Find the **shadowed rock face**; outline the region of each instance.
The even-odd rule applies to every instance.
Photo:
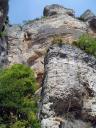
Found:
[[[5,64],[6,66],[8,61],[7,60],[7,53],[8,49],[6,48],[8,48],[7,44],[8,38],[7,37],[4,37],[0,38],[0,68],[5,66]]]
[[[8,40],[7,35],[2,35],[3,31],[6,31],[4,30],[5,28],[5,23],[8,12],[8,0],[0,0],[0,66],[5,66],[3,65],[7,64],[7,50],[8,52],[7,42]]]
[[[92,18],[91,19],[89,22],[90,26],[95,33],[96,33],[96,16],[95,16]]]
[[[96,119],[96,91],[96,60],[95,58],[88,55],[79,49],[73,46],[69,45],[62,45],[60,46],[55,44],[49,48],[48,52],[45,58],[45,74],[43,84],[42,95],[43,101],[42,99],[41,116],[41,120],[42,128],[72,128],[78,128],[76,127],[83,128],[94,128],[93,125],[95,125]]]
[[[0,0],[0,32],[2,29],[2,27],[6,19],[6,18],[8,11],[8,0]]]

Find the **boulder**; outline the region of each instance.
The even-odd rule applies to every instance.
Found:
[[[74,16],[75,14],[75,12],[71,9],[64,8],[63,6],[56,4],[52,4],[54,5],[49,5],[44,8],[43,15],[46,16],[50,16],[60,14],[65,14],[63,15],[67,14],[71,16]]]
[[[85,11],[80,17],[80,19],[84,21],[89,21],[92,17],[96,16],[95,15],[92,11],[88,9],[88,10]]]

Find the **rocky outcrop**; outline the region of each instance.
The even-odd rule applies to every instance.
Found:
[[[95,128],[96,126],[96,60],[95,58],[88,55],[79,49],[74,46],[66,44],[62,44],[62,45],[55,44],[50,47],[45,58],[45,73],[44,77],[42,93],[41,112],[41,127],[44,128],[91,128]]]
[[[60,9],[61,8],[63,15],[60,12],[59,16],[58,14],[46,17],[44,17],[38,20],[35,20],[22,26],[16,25],[14,25],[8,28],[8,42],[9,46],[8,53],[8,57],[9,65],[11,65],[15,63],[24,63],[28,65],[34,69],[36,73],[37,78],[40,82],[40,76],[41,76],[43,75],[44,71],[44,58],[46,51],[51,44],[53,39],[54,39],[54,36],[60,36],[64,41],[68,43],[72,43],[72,41],[78,39],[78,37],[87,31],[87,27],[86,23],[84,23],[75,18],[71,16],[69,16],[68,12],[73,13],[73,11],[68,11],[68,9],[66,9],[58,5],[53,5],[54,9],[56,9],[56,7]],[[51,11],[51,6],[49,9],[50,13]],[[41,81],[42,81],[42,77],[41,77]],[[30,36],[30,37],[28,36],[29,34]]]
[[[66,8],[63,7],[63,6],[55,4],[51,5],[49,5],[44,8],[43,15],[46,16],[50,16],[59,14],[59,15],[63,14],[63,15],[67,14],[71,16],[75,16],[75,14],[74,10]]]
[[[88,10],[85,11],[80,17],[80,19],[84,21],[88,21],[92,19],[90,18],[93,18],[95,15],[92,11],[88,9]]]

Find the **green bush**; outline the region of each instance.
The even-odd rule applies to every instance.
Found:
[[[33,127],[31,128],[40,128],[40,125],[38,120],[36,116],[37,110],[37,98],[33,96],[37,88],[36,80],[35,79],[34,72],[28,67],[24,65],[20,64],[16,64],[11,67],[7,69],[1,70],[0,75],[0,108],[4,111],[4,115],[2,111],[0,111],[1,118],[0,123],[5,122],[9,122],[9,128],[23,128],[31,126]],[[35,115],[35,117],[33,120],[33,115]],[[37,127],[35,127],[35,124],[33,123],[36,123]],[[7,128],[7,126],[5,127]]]
[[[96,38],[94,38],[91,36],[87,34],[85,34],[81,36],[78,41],[73,42],[74,46],[75,45],[86,52],[87,53],[92,55],[96,57]]]

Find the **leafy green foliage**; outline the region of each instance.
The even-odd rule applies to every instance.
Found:
[[[2,111],[0,111],[1,119],[0,118],[0,123],[2,123],[2,126],[2,127],[6,128],[27,128],[32,126],[32,128],[40,128],[40,125],[36,115],[38,109],[37,108],[37,98],[33,96],[37,88],[36,80],[35,79],[34,72],[28,67],[24,65],[20,64],[16,64],[11,67],[7,69],[1,70],[0,75],[0,109],[2,109]],[[3,124],[7,123],[6,127],[5,126],[5,125],[3,126]],[[36,127],[35,126],[36,124]]]
[[[73,42],[73,44],[85,51],[87,53],[95,56],[96,58],[96,38],[94,38],[91,36],[87,34],[85,34],[81,36],[78,41]]]
[[[0,106],[7,106],[7,107],[9,106],[14,107],[14,106],[18,108],[20,104],[24,97],[25,95],[26,97],[29,93],[30,95],[34,94],[35,90],[36,90],[35,87],[36,82],[34,77],[34,73],[30,70],[31,69],[23,65],[13,65],[15,66],[10,67],[12,68],[6,69],[0,73],[0,99],[1,103],[0,101]]]
[[[18,121],[14,123],[10,128],[25,128],[25,127],[27,123],[25,122]]]

